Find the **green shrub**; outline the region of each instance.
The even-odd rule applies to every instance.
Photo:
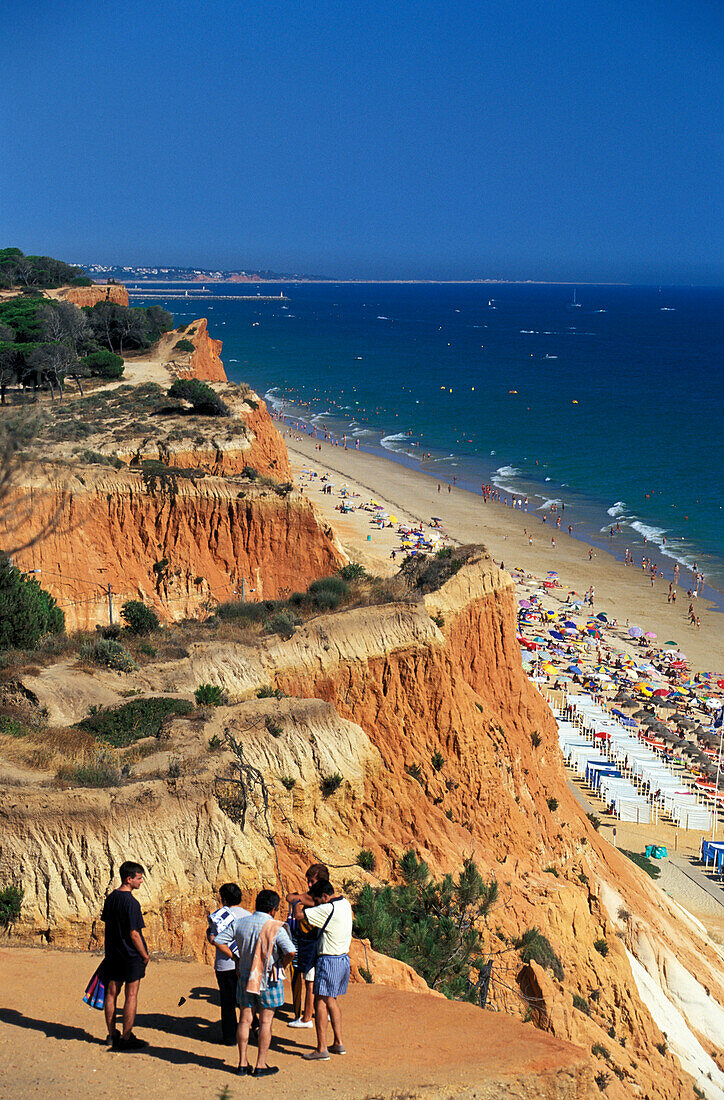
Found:
[[[275,688],[271,685],[265,685],[257,691],[257,699],[271,698],[275,698],[279,699],[284,697],[284,693],[279,688]]]
[[[405,766],[405,773],[422,785],[423,782],[423,774],[419,764],[414,764]]]
[[[531,736],[531,743],[534,748],[538,748],[541,744],[542,738],[539,732],[533,732]]]
[[[32,649],[43,635],[63,633],[65,626],[65,616],[53,597],[43,589],[35,578],[26,578],[20,570],[10,564],[7,558],[0,555],[0,652],[10,649]]]
[[[190,353],[194,352],[195,346],[191,340],[182,337],[174,346],[174,350]]]
[[[367,984],[373,984],[373,977],[371,973],[368,969],[363,967],[359,967],[358,970],[359,974]]]
[[[607,1048],[603,1045],[599,1043],[594,1043],[592,1046],[592,1054],[595,1056],[599,1056],[609,1060],[610,1057],[610,1053]]]
[[[292,637],[296,630],[298,623],[294,616],[288,611],[279,611],[270,618],[266,625],[267,632],[272,633],[276,633],[286,640]]]
[[[23,896],[24,892],[23,889],[14,885],[10,885],[0,889],[0,927],[6,927],[17,920],[20,915]]]
[[[257,480],[260,476],[258,472],[253,466],[245,465],[242,471],[241,476],[245,479],[253,481]]]
[[[28,735],[30,731],[28,727],[16,719],[6,715],[0,715],[0,734],[4,734],[16,738],[22,738]]]
[[[605,1092],[610,1082],[610,1075],[603,1072],[598,1072],[595,1076],[594,1080],[601,1092]]]
[[[296,779],[292,777],[284,776],[280,778],[282,784],[286,789],[287,791],[291,791],[295,787],[296,783]]]
[[[222,688],[218,685],[214,685],[207,683],[202,683],[196,689],[194,694],[197,705],[202,706],[210,706],[217,707],[225,704],[225,696]]]
[[[113,468],[120,469],[124,467],[123,461],[115,456],[103,454],[92,450],[85,449],[78,452],[78,457],[80,461],[88,464],[94,464],[108,466]]]
[[[562,964],[547,938],[534,926],[524,932],[522,936],[515,941],[515,947],[520,953],[522,960],[527,963],[533,961],[544,968],[550,970],[559,981],[563,980],[564,973]]]
[[[592,812],[586,815],[590,823],[594,830],[599,831],[601,823],[601,818],[597,815]]]
[[[91,375],[108,380],[120,379],[124,371],[124,361],[122,357],[108,350],[100,350],[90,353],[81,359],[81,363],[87,367]]]
[[[147,636],[160,626],[159,617],[153,609],[146,606],[143,602],[136,600],[129,600],[124,603],[121,609],[121,615],[127,627],[131,633],[141,636]]]
[[[188,700],[163,697],[137,698],[115,708],[99,709],[77,723],[78,727],[90,733],[97,739],[115,747],[125,747],[140,739],[147,737],[159,738],[165,720],[171,715],[185,716],[192,712],[193,706]]]
[[[498,897],[498,889],[496,881],[485,882],[472,859],[466,859],[459,876],[447,875],[439,881],[432,880],[426,864],[410,850],[400,859],[399,868],[403,881],[400,885],[363,886],[355,903],[355,936],[369,939],[374,949],[398,959],[413,967],[434,989],[453,999],[477,1002],[478,993],[473,975],[483,964],[487,955],[485,938],[481,928]]]
[[[281,736],[283,729],[281,725],[270,715],[267,715],[265,719],[265,726],[267,730],[272,736],[277,737]]]
[[[609,953],[609,946],[605,938],[600,938],[594,941],[593,947],[600,953],[602,957],[606,957]]]
[[[661,867],[646,857],[643,853],[639,853],[624,849],[620,849],[622,853],[643,870],[653,879],[658,879],[661,873]]]
[[[58,779],[65,779],[75,786],[94,788],[117,786],[121,783],[121,774],[111,753],[106,749],[100,748],[96,753],[92,760],[71,768],[61,768],[58,772]]]
[[[271,600],[254,602],[238,600],[221,603],[215,610],[216,617],[225,621],[241,620],[251,623],[264,621],[277,607],[276,602]]]
[[[439,614],[432,615],[432,620],[439,629],[443,628],[445,624],[445,620],[443,615]]]
[[[222,738],[218,734],[214,734],[208,741],[208,747],[210,751],[215,751],[223,747],[224,742]]]
[[[173,759],[169,762],[167,774],[169,778],[178,778],[182,775],[181,762],[177,759]]]
[[[443,767],[445,763],[445,758],[439,751],[435,751],[431,758],[431,766],[433,767],[434,771],[439,772]]]
[[[338,574],[345,582],[349,582],[362,579],[367,576],[367,572],[361,564],[353,562],[352,561],[338,570]]]
[[[92,642],[85,643],[81,646],[80,653],[81,658],[116,671],[125,672],[135,671],[138,667],[131,655],[120,643],[114,640],[102,638]]]
[[[376,860],[373,852],[368,849],[363,849],[358,853],[357,860],[357,864],[363,869],[370,872],[374,871],[376,866]]]
[[[554,797],[550,797],[546,800],[548,808],[551,812],[555,812],[557,809],[559,804],[557,799]]]
[[[210,416],[227,417],[231,415],[229,408],[210,386],[196,379],[177,379],[168,390],[168,397],[184,400],[192,405],[193,412],[199,415]]]
[[[573,1007],[589,1016],[591,1015],[591,1011],[589,1003],[585,998],[578,993],[573,993]]]
[[[339,789],[343,783],[343,777],[338,773],[334,773],[323,777],[320,781],[320,787],[323,798],[327,799]]]
[[[308,588],[308,594],[313,604],[320,610],[335,610],[349,593],[349,585],[339,576],[330,576],[313,581]]]

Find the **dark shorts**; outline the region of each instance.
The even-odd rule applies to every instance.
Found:
[[[146,966],[140,957],[136,960],[132,959],[120,959],[106,958],[104,963],[105,982],[113,981],[117,983],[130,983],[141,979],[145,976]]]

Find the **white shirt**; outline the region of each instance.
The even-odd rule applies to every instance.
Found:
[[[321,955],[343,955],[348,954],[352,936],[353,920],[352,908],[348,900],[344,898],[339,898],[331,902],[304,909],[304,915],[310,926],[322,929],[331,913],[331,917],[320,937],[318,952]]]

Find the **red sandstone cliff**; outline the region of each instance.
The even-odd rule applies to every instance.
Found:
[[[71,302],[79,307],[92,306],[101,301],[109,301],[125,306],[129,306],[129,296],[126,287],[120,284],[96,284],[89,287],[72,287],[62,288],[52,296]]]

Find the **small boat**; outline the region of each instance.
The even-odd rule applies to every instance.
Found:
[[[581,303],[577,303],[577,293],[575,287],[574,289],[573,295],[573,299],[570,304],[571,308],[581,308]]]

